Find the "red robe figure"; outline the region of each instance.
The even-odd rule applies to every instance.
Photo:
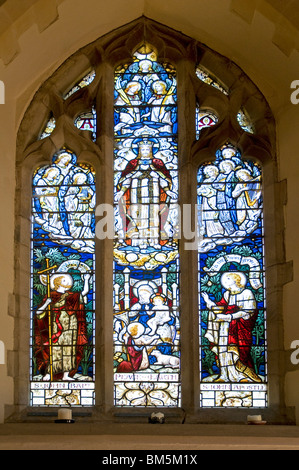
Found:
[[[85,274],[85,281],[82,293],[71,291],[73,280],[71,276],[67,274],[55,274],[51,279],[51,287],[50,298],[46,299],[43,304],[37,311],[34,321],[35,335],[35,356],[38,370],[43,376],[44,381],[55,380],[72,380],[77,371],[83,357],[84,347],[88,342],[87,334],[85,304],[83,298],[88,293],[89,287],[89,274]],[[51,341],[50,343],[49,320],[49,310],[51,313]]]
[[[172,179],[170,173],[161,159],[153,157],[153,144],[149,141],[142,141],[139,145],[139,149],[138,156],[127,164],[121,175],[117,188],[118,189],[117,198],[119,202],[119,209],[123,224],[123,237],[127,245],[144,247],[150,246],[158,248],[167,243],[169,237],[166,231],[166,227],[169,211],[169,203],[171,199],[175,202],[177,198],[176,194],[172,189]]]

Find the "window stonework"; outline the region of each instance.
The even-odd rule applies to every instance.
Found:
[[[150,43],[159,64],[170,64],[175,73],[177,125],[164,121],[160,139],[175,146],[175,166],[172,167],[178,197],[171,202],[189,207],[194,228],[197,225],[198,171],[209,163],[216,165],[216,152],[228,143],[242,155],[242,161],[251,162],[263,174],[265,298],[267,299],[267,385],[269,390],[267,405],[262,412],[264,418],[272,422],[288,422],[289,412],[284,403],[283,342],[281,333],[283,284],[289,280],[281,275],[281,266],[286,266],[283,247],[283,183],[279,183],[276,163],[275,122],[263,95],[239,67],[195,40],[143,17],[100,38],[73,55],[39,88],[26,112],[17,135],[16,334],[14,374],[16,411],[23,410],[25,417],[34,411],[30,403],[31,311],[30,273],[32,179],[41,168],[52,166],[56,156],[63,148],[76,156],[76,165],[82,168],[92,167],[96,177],[94,187],[98,205],[105,204],[112,207],[115,203],[115,188],[123,177],[117,172],[124,169],[116,166],[117,149],[125,148],[125,132],[130,116],[122,116],[120,121],[114,121],[116,71],[125,74],[124,64],[132,64],[133,53]],[[102,416],[129,420],[128,415],[148,416],[147,405],[154,410],[162,395],[170,397],[169,389],[173,379],[166,380],[165,372],[164,387],[155,395],[155,358],[151,357],[153,379],[142,382],[140,376],[134,379],[142,393],[136,394],[136,402],[123,397],[118,405],[114,393],[116,366],[125,360],[124,355],[116,365],[116,352],[112,344],[121,324],[113,327],[113,319],[124,306],[125,293],[122,291],[126,278],[133,293],[134,283],[140,273],[129,255],[131,273],[124,271],[127,266],[114,264],[117,247],[112,237],[94,237],[94,295],[96,300],[94,318],[94,403],[88,407],[92,420]],[[200,300],[198,299],[198,247],[192,243],[190,233],[182,229],[179,243],[179,263],[172,261],[166,266],[171,275],[164,286],[161,272],[158,290],[169,296],[168,306],[173,308],[173,283],[179,285],[179,300],[175,312],[179,347],[173,357],[180,361],[179,379],[175,383],[181,383],[170,411],[165,400],[161,404],[166,413],[175,414],[180,420],[184,414],[186,422],[232,422],[245,420],[249,410],[246,404],[244,408],[202,407],[201,393]],[[162,129],[152,124],[162,109],[154,106],[149,110],[147,130]],[[240,110],[246,110],[246,123],[240,119]],[[154,132],[145,136],[148,143]],[[159,246],[158,255],[166,253]],[[139,402],[137,395],[148,399]],[[101,219],[96,210],[96,223]],[[142,279],[149,279],[147,270]],[[168,79],[173,76],[167,68]],[[41,407],[47,414],[49,407]],[[117,109],[126,112],[126,106]],[[170,114],[170,107],[163,110]],[[47,268],[35,266],[41,271]],[[125,384],[125,378],[121,378],[121,384]],[[158,351],[157,344],[152,349]]]

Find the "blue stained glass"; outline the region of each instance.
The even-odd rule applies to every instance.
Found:
[[[259,165],[251,161],[243,161],[240,152],[230,144],[226,144],[216,153],[216,159],[201,166],[198,172],[198,199],[199,249],[198,261],[199,273],[200,347],[201,407],[267,407],[266,348],[267,346],[266,333],[264,251],[263,224],[262,174]]]
[[[155,53],[148,45],[134,53],[132,63],[122,65],[115,70],[115,85],[114,128],[115,142],[114,165],[115,222],[114,263],[114,400],[115,406],[166,407],[180,407],[180,332],[179,309],[179,270],[178,241],[176,237],[178,221],[177,214],[178,190],[177,138],[176,74],[172,64],[159,64]]]
[[[93,170],[88,164],[77,164],[76,156],[64,149],[54,156],[52,165],[37,169],[33,178],[32,211],[31,294],[31,405],[36,406],[92,406],[94,402],[94,329],[95,295],[94,288],[95,252],[94,247],[95,227],[94,220],[95,198],[95,175]]]

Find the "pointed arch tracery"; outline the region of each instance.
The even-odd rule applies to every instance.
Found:
[[[265,407],[269,405],[264,387],[266,383],[266,340],[264,314],[266,260],[264,231],[270,223],[263,213],[263,204],[274,204],[268,185],[265,193],[261,190],[265,164],[267,181],[275,182],[275,135],[270,111],[264,99],[252,83],[234,63],[227,67],[227,60],[200,44],[143,17],[120,31],[109,34],[88,46],[64,65],[64,73],[56,72],[49,83],[38,91],[20,128],[18,140],[18,174],[26,189],[25,175],[33,171],[33,219],[45,236],[37,242],[33,236],[27,252],[48,240],[62,248],[51,225],[54,220],[67,242],[65,250],[55,264],[63,263],[65,254],[77,251],[79,265],[87,256],[91,275],[88,301],[93,352],[86,395],[93,398],[87,400],[79,385],[80,405],[102,404],[106,411],[119,407],[157,407],[186,408],[195,416],[202,407]],[[220,353],[208,339],[210,309],[207,302],[221,303],[221,283],[230,269],[239,275],[239,285],[246,283],[242,296],[258,310],[251,333],[252,346],[249,361],[242,361],[246,347],[239,349],[240,371],[238,397],[232,397],[226,387],[233,380],[221,382]],[[184,239],[177,240],[177,207],[182,203],[198,205],[199,250],[184,251]],[[93,240],[93,248],[87,244],[84,233],[95,234],[95,208],[90,188],[97,194],[97,204],[106,203],[114,205],[115,239],[106,241]],[[45,182],[52,170],[54,182],[57,160],[49,161],[62,150],[73,155],[69,177],[64,176],[56,186],[53,198],[35,193],[40,189],[37,180]],[[225,181],[225,204],[234,203],[225,222],[225,209],[219,206],[220,190],[208,172],[208,167],[223,175],[224,160],[234,160],[234,180]],[[32,251],[32,279],[46,268],[46,248],[41,248],[39,267],[35,265],[38,251]],[[77,269],[71,273],[79,292],[84,293],[84,273]],[[93,185],[73,179],[81,173],[95,176],[90,164],[97,170]],[[154,301],[159,301],[161,321],[153,329],[150,325],[156,317]],[[138,310],[138,290],[146,285],[143,299]],[[28,213],[25,200],[19,200],[20,213]],[[236,311],[232,311],[230,320],[237,325]],[[72,246],[69,236],[84,244]],[[16,280],[17,289],[24,277],[20,273]],[[271,264],[278,263],[279,255],[272,255]],[[236,362],[236,347],[229,360]],[[56,212],[50,208],[50,202],[59,207]],[[82,298],[77,309],[88,304]],[[90,305],[97,291],[97,304]],[[142,61],[152,69],[141,69]],[[77,196],[85,191],[86,201]],[[39,406],[51,404],[42,399]],[[54,188],[55,183],[47,183],[47,187]],[[40,163],[33,165],[35,155]],[[229,221],[234,231],[229,233]],[[22,315],[27,315],[22,304]],[[217,73],[212,72],[216,62]],[[25,250],[23,242],[18,249]],[[41,215],[40,223],[34,218]]]

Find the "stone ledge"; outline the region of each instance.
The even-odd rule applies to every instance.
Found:
[[[0,450],[58,450],[62,449],[67,450],[158,450],[221,450],[299,450],[299,426],[279,426],[263,425],[259,426],[239,425],[157,425],[152,424],[140,425],[99,423],[94,425],[90,424],[54,424],[18,424],[0,425]]]

